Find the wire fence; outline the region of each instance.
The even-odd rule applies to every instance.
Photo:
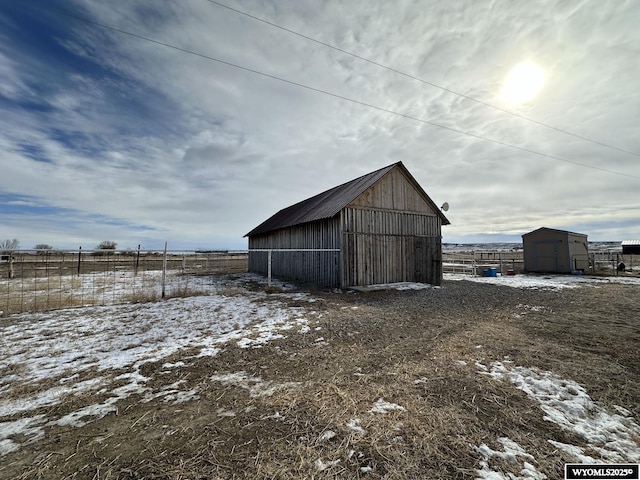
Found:
[[[504,251],[474,250],[476,251],[461,251],[443,252],[443,273],[449,273],[475,275],[482,275],[484,270],[488,268],[495,268],[497,273],[505,274],[514,273],[512,274],[524,273],[524,256],[522,250]],[[640,274],[640,255],[623,254],[619,252],[607,252],[590,252],[583,263],[588,265],[588,269],[584,273],[599,275]]]
[[[22,250],[3,254],[0,260],[0,315],[47,310],[78,306],[103,305],[132,302],[152,301],[160,298],[215,293],[214,274],[247,272],[248,256],[246,251],[132,251],[98,250],[87,251],[80,249],[76,251],[51,251]]]
[[[524,271],[524,263],[522,251],[466,251],[446,252],[443,252],[443,273],[451,273],[473,275],[482,275],[484,269],[489,268],[496,268],[497,272],[504,274],[511,270],[515,273]]]
[[[45,250],[24,250],[2,253],[0,260],[0,317],[16,313],[40,311],[79,306],[90,306],[149,301],[172,297],[215,293],[217,283],[214,276],[218,274],[241,273],[248,271],[248,251],[149,251],[85,250],[79,249],[75,251]],[[476,251],[443,252],[443,273],[482,275],[486,268],[495,268],[498,274],[524,273],[523,251]],[[589,254],[589,269],[583,273],[607,275],[640,274],[640,255],[624,255],[618,252],[598,252]],[[270,280],[270,268],[264,272]]]

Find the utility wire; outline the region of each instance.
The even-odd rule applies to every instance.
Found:
[[[607,169],[567,159],[500,141],[472,133],[392,110],[314,87],[280,77],[226,61],[204,54],[170,44],[104,24],[58,9],[54,9],[58,13],[104,29],[146,41],[192,55],[275,80],[353,103],[376,110],[436,127],[502,146],[556,160],[608,173],[631,178],[640,179],[640,176]]]
[[[286,32],[300,37],[371,64],[411,79],[477,103],[482,105],[549,129],[586,141],[608,148],[631,155],[640,157],[639,153],[627,150],[596,140],[565,130],[514,112],[453,90],[418,77],[404,72],[351,52],[282,26],[219,2],[215,0],[205,0],[210,3],[279,29]]]

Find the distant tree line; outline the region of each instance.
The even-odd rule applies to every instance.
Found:
[[[12,253],[14,251],[19,249],[20,243],[18,239],[13,238],[15,239],[10,239],[0,240],[0,250],[4,256],[5,255]]]
[[[0,252],[3,256],[7,256],[11,253],[14,252],[20,248],[20,244],[19,240],[14,238],[15,239],[10,239],[0,240]],[[118,242],[107,240],[101,242],[96,246],[96,250],[115,250]],[[32,248],[42,253],[45,253],[54,249],[54,247],[49,244],[43,243],[39,243]]]

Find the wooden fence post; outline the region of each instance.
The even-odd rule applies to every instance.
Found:
[[[163,258],[162,277],[162,289],[161,298],[165,299],[166,289],[166,279],[167,257],[167,242],[165,242]]]
[[[135,262],[134,273],[134,277],[137,276],[139,264],[140,252],[140,244],[139,244],[137,249]]]
[[[477,271],[476,252],[474,251],[472,251],[472,272],[473,276],[477,276],[478,275]]]

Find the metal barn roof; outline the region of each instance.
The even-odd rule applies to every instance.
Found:
[[[621,246],[640,246],[640,240],[625,240],[621,242]]]
[[[401,161],[393,164],[347,182],[281,210],[249,232],[244,236],[252,236],[283,228],[323,219],[332,218],[395,167],[401,168],[414,184],[419,191],[440,215],[445,225],[450,223],[411,175]]]

